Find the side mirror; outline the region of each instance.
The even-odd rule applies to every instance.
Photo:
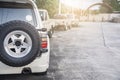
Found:
[[[36,29],[39,31],[46,32],[47,30],[47,28],[44,28],[40,29]]]

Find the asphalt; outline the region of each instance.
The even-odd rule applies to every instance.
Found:
[[[112,23],[104,22],[105,23],[97,22],[81,22],[79,27],[66,31],[56,31],[54,35],[50,42],[51,42],[51,52],[50,67],[47,75],[43,76],[44,75],[37,75],[33,74],[27,75],[10,75],[0,76],[0,80],[120,80],[120,44],[120,24],[116,23]]]

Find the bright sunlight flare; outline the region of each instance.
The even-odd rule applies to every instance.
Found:
[[[62,3],[66,5],[70,6],[74,8],[78,8],[85,9],[92,4],[97,3],[102,1],[100,0],[60,0],[61,2]]]

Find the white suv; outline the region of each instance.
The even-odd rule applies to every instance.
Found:
[[[26,74],[27,73],[46,73],[49,66],[49,57],[50,53],[49,40],[47,33],[45,32],[46,30],[47,29],[43,28],[42,23],[40,18],[38,9],[37,8],[35,3],[31,0],[0,0],[0,39],[0,74],[18,74],[22,73]]]

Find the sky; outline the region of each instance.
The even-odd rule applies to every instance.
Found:
[[[98,3],[103,1],[101,0],[61,0],[61,4],[62,3],[69,6],[76,8],[87,9],[87,7],[88,7],[93,4]],[[99,7],[97,6],[95,7],[93,7],[93,9],[97,9]]]

